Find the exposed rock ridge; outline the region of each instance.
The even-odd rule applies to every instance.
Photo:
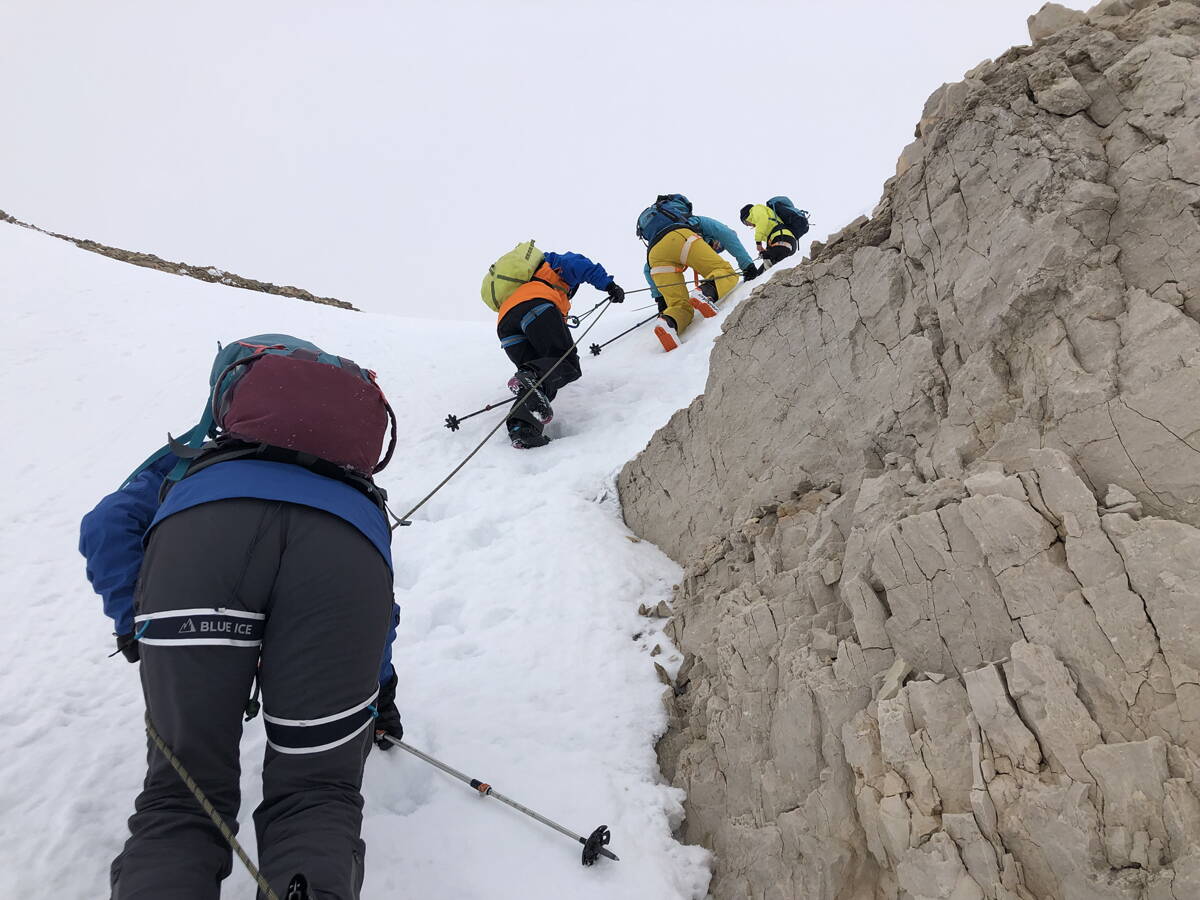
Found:
[[[82,249],[87,250],[121,261],[171,274],[186,276],[211,283],[220,283],[233,287],[262,292],[357,311],[353,305],[340,299],[317,296],[304,289],[289,285],[278,285],[240,276],[211,266],[196,266],[184,263],[168,261],[152,254],[129,251],[105,245],[86,239],[80,239],[47,230],[19,220],[0,209],[0,220],[36,231],[71,243]]]
[[[684,838],[716,850],[715,898],[1137,898],[1175,900],[1200,897],[1200,4],[1192,0],[1106,0],[1086,15],[1049,5],[1029,21],[1034,46],[1013,49],[933,94],[875,213],[814,248],[814,260],[778,276],[734,309],[715,348],[705,395],[674,416],[618,478],[627,523],[686,566],[669,627],[686,658],[666,699],[673,721],[658,750],[665,774],[688,793]]]

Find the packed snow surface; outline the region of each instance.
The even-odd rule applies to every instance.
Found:
[[[709,350],[721,321],[697,319],[679,350],[664,355],[647,324],[594,357],[583,353],[584,378],[558,394],[548,448],[516,452],[500,433],[394,537],[395,591],[403,612],[394,654],[407,741],[581,834],[607,823],[619,861],[581,868],[578,845],[400,751],[371,753],[365,779],[366,898],[690,898],[704,895],[709,876],[707,852],[672,839],[684,799],[658,773],[653,744],[666,725],[655,661],[672,671],[680,662],[657,620],[638,616],[638,607],[666,600],[681,571],[653,546],[635,540],[622,523],[613,485],[616,472],[669,416],[703,390]],[[30,231],[0,227],[0,291],[7,321],[0,340],[4,364],[3,520],[0,524],[0,572],[8,638],[0,663],[0,897],[106,897],[108,863],[121,847],[144,770],[146,747],[137,669],[112,652],[111,624],[88,585],[76,546],[79,519],[171,432],[178,434],[199,418],[216,343],[262,332],[292,332],[375,369],[400,418],[400,440],[393,464],[380,478],[399,514],[424,497],[503,415],[499,410],[476,417],[451,434],[442,420],[504,398],[510,369],[490,323],[448,323],[359,314],[177,278],[105,259]],[[251,848],[264,742],[260,717],[244,728],[241,834]],[[608,311],[582,342],[602,341],[648,315],[642,292]],[[253,886],[237,863],[224,895],[247,896]],[[603,296],[584,288],[575,305],[580,312]]]

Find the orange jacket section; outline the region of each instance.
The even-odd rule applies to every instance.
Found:
[[[569,288],[565,281],[548,264],[543,263],[536,272],[533,280],[519,286],[501,305],[498,311],[498,320],[503,318],[508,311],[520,303],[535,299],[543,299],[554,303],[564,318],[569,314],[571,304],[568,295]]]

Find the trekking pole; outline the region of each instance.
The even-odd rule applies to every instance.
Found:
[[[449,414],[446,418],[445,423],[445,427],[452,431],[458,431],[462,421],[512,402],[513,398],[505,398],[505,399],[491,403],[473,412],[460,416]]]
[[[601,855],[618,862],[620,858],[606,847],[612,837],[609,828],[605,825],[598,826],[589,837],[585,838],[496,791],[488,784],[477,779],[472,778],[400,740],[384,733],[382,736],[392,744],[406,751],[470,786],[482,797],[490,796],[583,845],[582,862],[583,866],[592,866]]]
[[[418,511],[467,465],[474,456],[485,446],[487,442],[505,423],[506,419],[501,419],[467,455],[443,479],[404,515],[400,517],[391,514],[395,524],[390,526],[390,532],[401,526],[408,526],[412,524],[410,517]],[[582,340],[599,323],[612,300],[604,300],[605,305],[593,321],[537,382],[517,398],[517,402],[524,402],[571,354]]]
[[[632,326],[614,337],[600,344],[594,343],[590,345],[590,351],[594,356],[599,355],[604,347],[641,326],[657,318],[659,314],[656,313]]]
[[[566,317],[566,324],[571,328],[577,328],[583,320],[587,318],[609,300],[606,298],[598,303],[580,316],[572,315]]]

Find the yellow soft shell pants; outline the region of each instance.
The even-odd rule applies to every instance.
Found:
[[[737,285],[737,276],[730,265],[724,260],[694,231],[687,229],[677,229],[667,233],[649,249],[648,258],[651,277],[666,303],[664,313],[675,321],[678,333],[682,334],[691,322],[694,314],[688,297],[689,291],[683,274],[686,268],[693,268],[702,278],[714,280],[719,301]]]

